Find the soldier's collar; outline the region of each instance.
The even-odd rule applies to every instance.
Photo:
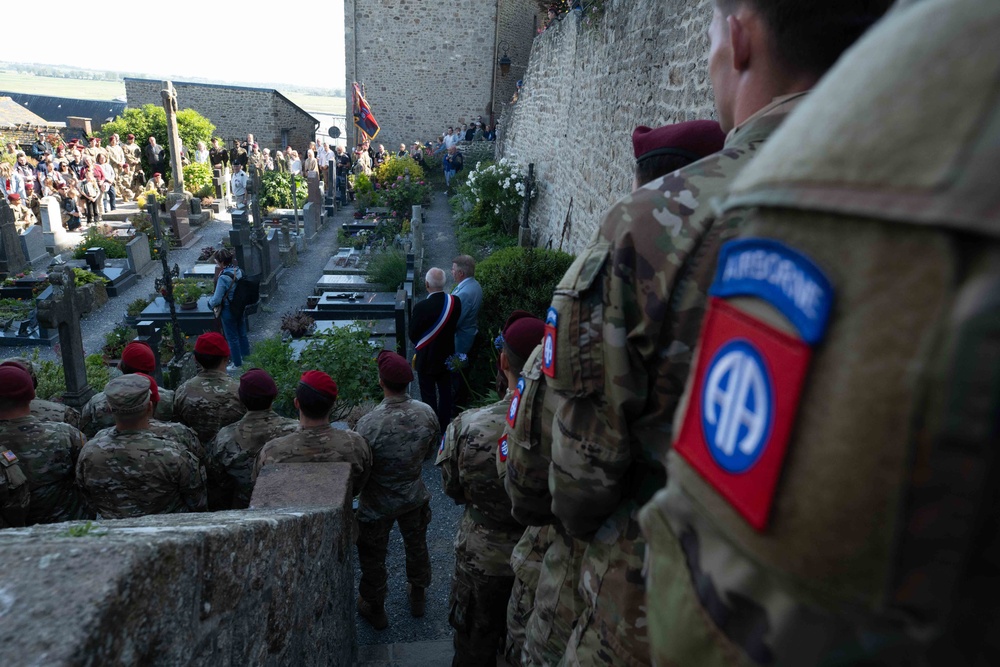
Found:
[[[776,97],[767,105],[759,110],[730,131],[725,140],[726,147],[736,144],[748,144],[755,140],[764,138],[772,132],[773,128],[771,124],[762,122],[762,119],[772,115],[776,115],[783,119],[810,91],[804,91]]]
[[[382,402],[388,404],[400,403],[412,400],[408,393],[398,396],[385,397]]]

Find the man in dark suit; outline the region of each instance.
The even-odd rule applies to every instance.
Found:
[[[422,401],[433,407],[443,432],[450,421],[452,409],[451,374],[445,363],[447,358],[455,353],[455,331],[462,307],[459,299],[443,291],[446,280],[445,272],[439,268],[431,268],[424,277],[428,297],[414,306],[409,327],[409,337],[416,349],[415,364]]]

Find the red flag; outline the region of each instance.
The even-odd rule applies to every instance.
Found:
[[[353,85],[354,91],[354,102],[353,106],[354,124],[368,137],[374,139],[380,130],[380,126],[374,117],[368,104],[364,98],[356,81]]]

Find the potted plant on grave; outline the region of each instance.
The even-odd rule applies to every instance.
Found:
[[[102,357],[105,364],[111,367],[116,367],[121,358],[122,353],[126,345],[137,337],[137,330],[124,325],[117,325],[111,331],[106,334],[104,344],[102,348]]]
[[[315,320],[307,314],[300,312],[290,313],[285,314],[282,318],[280,329],[287,332],[294,339],[298,339],[314,331],[316,327]]]
[[[126,311],[126,324],[130,326],[134,326],[145,309],[153,300],[146,298],[138,298],[128,304]]]
[[[205,283],[194,278],[186,278],[173,281],[173,294],[174,300],[182,310],[193,310],[198,308],[198,299],[202,296],[208,293],[208,288]]]
[[[201,249],[199,256],[197,261],[202,262],[206,262],[212,260],[217,249],[213,246],[206,246]]]

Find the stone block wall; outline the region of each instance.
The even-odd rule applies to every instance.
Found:
[[[496,71],[495,45],[502,39],[509,41],[512,62],[525,66],[538,6],[534,0],[455,0],[447,3],[416,0],[345,0],[346,91],[351,104],[352,82],[365,83],[365,97],[381,127],[376,141],[389,147],[436,139],[447,127],[466,123],[479,117],[489,120],[495,73],[498,84],[495,100],[509,99],[518,71],[515,67],[507,78],[501,78]],[[348,144],[354,143],[353,123],[348,129]],[[501,19],[498,32],[498,6]]]
[[[252,133],[262,149],[283,150],[286,145],[281,141],[286,131],[289,144],[303,153],[315,136],[316,119],[273,89],[179,82],[173,82],[177,93],[178,109],[192,108],[207,118],[216,126],[215,135],[226,140],[228,146],[232,139],[245,140],[247,133]],[[135,108],[147,104],[161,105],[162,81],[125,78],[128,106]]]
[[[510,71],[505,78],[496,69],[494,112],[495,116],[498,120],[515,91],[517,81],[523,79],[527,71],[532,45],[537,29],[544,22],[545,14],[539,11],[539,0],[500,0],[500,19],[498,23],[497,38],[498,46],[506,42],[511,63]],[[498,47],[497,57],[503,56],[503,49]]]
[[[589,242],[605,210],[631,190],[634,166],[631,133],[636,125],[654,126],[687,120],[715,118],[715,111],[707,67],[707,30],[712,14],[712,0],[647,2],[636,0],[609,0],[604,17],[593,27],[572,13],[535,39],[521,97],[503,118],[502,144],[497,152],[524,165],[534,162],[539,195],[532,205],[530,222],[535,245],[577,253]]]
[[[245,511],[151,516],[135,519],[98,522],[91,532],[81,531],[82,523],[4,530],[0,542],[0,558],[4,565],[0,578],[0,637],[4,666],[179,665],[218,667],[250,665],[345,666],[357,664],[350,510],[345,508]]]

